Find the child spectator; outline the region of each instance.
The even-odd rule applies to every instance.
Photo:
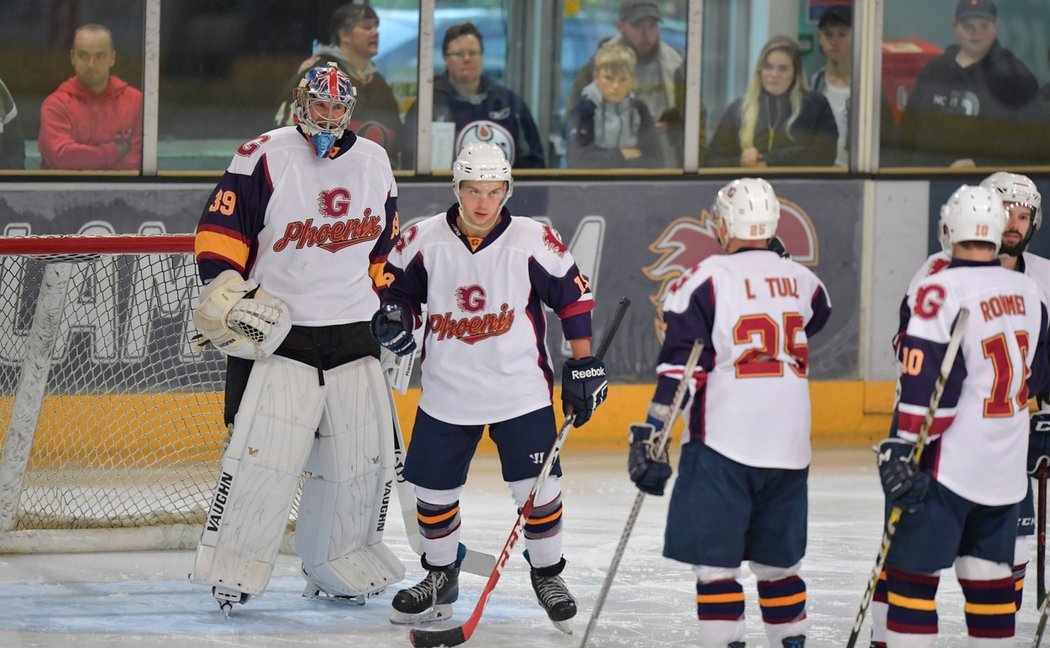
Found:
[[[619,168],[636,167],[661,168],[663,163],[660,144],[653,119],[645,103],[634,96],[636,53],[628,47],[612,41],[602,46],[595,56],[593,82],[583,88],[580,99],[571,112],[568,124],[568,166],[572,168]]]

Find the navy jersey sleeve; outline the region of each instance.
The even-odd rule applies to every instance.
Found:
[[[387,258],[400,237],[400,228],[396,197],[389,192],[385,205],[386,223],[384,229],[378,238],[369,255],[369,274],[373,281],[374,289],[380,294],[391,284],[391,278],[387,271]]]
[[[251,174],[247,175],[226,171],[212,193],[198,223],[195,239],[195,253],[201,282],[206,283],[225,270],[232,269],[246,277],[257,252],[257,236],[264,224],[266,209],[273,191],[267,168],[266,155],[261,155]]]
[[[595,306],[589,280],[581,272],[576,264],[572,263],[562,277],[554,275],[536,259],[531,258],[528,265],[530,284],[540,300],[554,311],[561,322],[563,333],[567,340],[590,338],[592,334],[591,312]]]
[[[664,309],[665,339],[658,356],[657,386],[653,401],[660,404],[669,405],[681,379],[683,370],[695,340],[703,341],[704,349],[700,358],[699,366],[708,371],[714,364],[714,351],[712,341],[712,333],[715,315],[715,295],[713,279],[708,278],[690,296],[687,308],[680,313]]]

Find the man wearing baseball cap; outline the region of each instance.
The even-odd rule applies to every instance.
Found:
[[[1017,162],[1016,141],[1003,135],[1018,119],[1021,112],[1034,98],[1038,90],[1037,81],[1024,63],[998,42],[998,20],[996,4],[993,0],[958,0],[953,25],[956,43],[947,47],[941,56],[931,60],[921,72],[908,99],[901,123],[900,140],[903,161],[906,166],[949,166],[955,168],[979,166],[1000,166]]]

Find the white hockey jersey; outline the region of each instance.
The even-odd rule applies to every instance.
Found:
[[[920,280],[908,298],[910,316],[900,350],[902,364],[898,410],[898,436],[914,442],[925,417],[951,333],[952,326],[962,307],[971,313],[959,352],[948,378],[930,430],[932,444],[923,457],[923,464],[940,483],[964,498],[983,505],[1006,505],[1021,501],[1027,488],[1025,477],[1029,389],[1044,389],[1048,376],[1046,337],[1047,311],[1040,286],[1024,274],[1002,268],[997,262],[981,263],[955,260],[947,268]]]
[[[386,152],[375,143],[347,131],[326,159],[318,159],[311,145],[294,126],[272,130],[240,147],[205,208],[197,232],[195,246],[201,278],[205,281],[230,268],[256,280],[266,292],[288,304],[293,325],[321,326],[369,321],[379,305],[377,291],[385,285],[382,269],[387,255],[399,235],[396,204],[397,190]]]
[[[733,461],[756,467],[800,469],[810,465],[811,410],[808,387],[809,337],[821,329],[830,315],[830,303],[824,285],[808,268],[765,249],[745,249],[732,254],[709,257],[680,278],[665,297],[663,308],[667,328],[657,367],[659,379],[654,402],[668,404],[694,339],[705,343],[697,389],[690,405],[684,442],[699,440]]]
[[[542,305],[550,306],[559,317],[567,340],[591,337],[590,313],[594,304],[589,286],[557,232],[548,226],[528,218],[512,217],[505,209],[500,223],[475,250],[456,226],[457,204],[447,212],[427,219],[405,231],[388,260],[387,269],[393,281],[383,294],[383,304],[393,303],[420,317],[422,303],[428,304],[421,367],[422,381],[421,409],[441,421],[467,426],[500,422],[545,407],[551,403],[554,376],[546,341],[546,323]]]

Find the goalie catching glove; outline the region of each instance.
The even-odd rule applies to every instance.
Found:
[[[605,365],[601,359],[594,356],[588,356],[580,359],[569,359],[563,364],[561,388],[563,415],[568,416],[571,411],[575,413],[573,427],[578,428],[586,423],[600,404],[606,400],[608,391]]]
[[[279,299],[267,295],[260,288],[257,282],[251,279],[245,280],[235,270],[225,270],[202,288],[199,305],[193,312],[194,324],[203,339],[198,339],[198,343],[202,348],[208,341],[228,355],[251,360],[257,360],[270,356],[279,346],[291,329],[291,317],[287,305]]]
[[[658,445],[662,423],[651,416],[646,423],[635,423],[630,425],[629,439],[630,445],[628,468],[630,478],[641,491],[651,495],[662,496],[668,481],[672,473],[665,444],[663,452],[657,455]]]
[[[901,438],[886,438],[876,448],[879,474],[885,494],[893,503],[911,511],[924,498],[930,483],[929,475],[913,466],[911,460],[913,444]]]

